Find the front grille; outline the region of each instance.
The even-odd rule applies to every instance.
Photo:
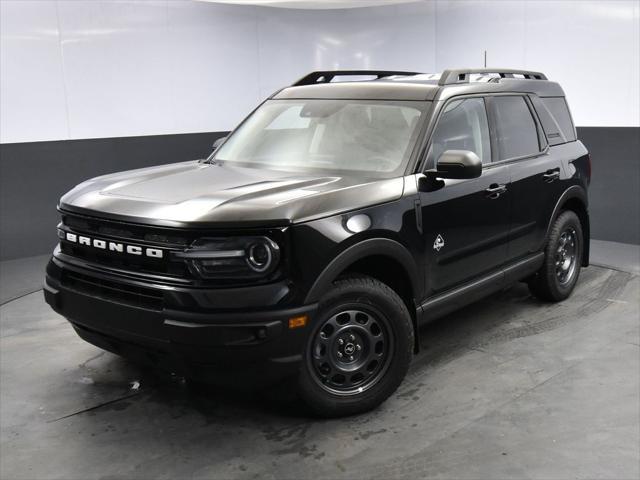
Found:
[[[160,291],[148,288],[131,285],[126,285],[116,282],[65,270],[62,276],[62,285],[68,289],[83,294],[127,305],[160,311],[163,307],[163,295]]]
[[[152,243],[159,246],[176,247],[186,247],[192,242],[189,236],[171,229],[159,227],[130,224],[116,221],[82,216],[71,214],[65,212],[61,215],[63,224],[79,232],[100,236],[106,236],[135,242]]]
[[[194,239],[181,232],[166,228],[131,224],[109,220],[82,216],[63,212],[62,217],[63,229],[76,234],[107,241],[113,241],[145,247],[162,249],[164,253],[163,258],[153,258],[143,255],[132,255],[106,249],[99,249],[94,247],[66,241],[61,241],[60,246],[62,253],[85,260],[93,264],[102,265],[114,268],[142,273],[159,274],[183,278],[189,278],[190,274],[184,262],[171,261],[171,251],[183,251]]]
[[[147,258],[140,256],[125,255],[104,251],[89,247],[76,245],[66,242],[61,242],[60,248],[62,253],[85,260],[93,264],[106,266],[117,269],[142,273],[160,274],[169,276],[185,278],[188,274],[186,267],[183,263],[175,262],[171,262],[168,258],[158,259]]]
[[[254,279],[201,278],[197,273],[190,271],[188,263],[174,254],[177,252],[183,252],[199,239],[240,236],[266,236],[273,239],[281,247],[282,259],[277,275],[281,275],[287,265],[286,256],[286,229],[282,227],[275,227],[255,229],[243,228],[200,228],[184,229],[138,224],[87,216],[66,211],[61,211],[62,222],[59,233],[60,239],[59,247],[62,254],[85,262],[99,269],[103,266],[105,271],[119,271],[126,274],[130,273],[138,277],[143,276],[153,277],[155,282],[198,286],[241,285],[259,283]],[[127,245],[146,249],[162,250],[163,254],[161,258],[143,254],[129,254],[126,249]],[[107,242],[108,247],[97,248],[95,244],[87,245],[80,242],[81,235],[87,240]],[[110,243],[119,243],[125,251],[111,250]],[[275,278],[270,277],[259,280],[261,283],[272,282]],[[67,238],[68,234],[77,235],[76,241],[72,241]]]

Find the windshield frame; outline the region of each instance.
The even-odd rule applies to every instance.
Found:
[[[203,162],[232,167],[249,168],[288,172],[299,174],[312,174],[317,173],[340,176],[355,176],[374,179],[395,178],[407,175],[413,167],[420,149],[427,124],[431,114],[432,101],[426,100],[404,100],[382,99],[314,98],[295,98],[279,99],[271,97],[260,104],[248,115],[225,137],[223,141]],[[306,101],[317,101],[335,101],[349,103],[358,103],[367,104],[376,103],[411,107],[419,110],[420,115],[409,140],[408,139],[406,150],[397,168],[392,171],[373,172],[361,169],[348,169],[340,168],[333,169],[325,167],[305,167],[286,165],[280,167],[272,164],[265,164],[258,162],[248,162],[216,158],[222,148],[256,113],[260,109],[267,103],[285,103],[294,104]]]

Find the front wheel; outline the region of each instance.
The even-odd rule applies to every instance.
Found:
[[[529,281],[530,291],[537,297],[543,300],[556,302],[566,299],[572,292],[578,280],[581,267],[583,252],[583,234],[580,220],[573,211],[565,211],[557,218],[552,227],[545,250],[545,259],[542,267]]]
[[[398,387],[406,374],[412,357],[414,334],[410,315],[404,303],[392,289],[383,283],[370,277],[359,276],[337,280],[320,302],[317,321],[308,342],[299,381],[299,393],[312,410],[319,415],[327,417],[343,416],[370,410],[386,400]]]

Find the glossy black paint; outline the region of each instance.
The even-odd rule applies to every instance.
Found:
[[[428,289],[426,293],[435,293],[487,272],[500,266],[506,262],[510,230],[510,218],[509,165],[497,165],[484,169],[479,178],[459,181],[445,181],[445,186],[439,190],[420,194],[424,227],[423,240],[426,250],[429,254],[423,272]],[[497,197],[487,192],[487,188],[503,185],[507,187],[507,191]],[[443,239],[445,245],[436,251],[435,243],[438,236]]]
[[[63,198],[60,209],[134,228],[159,228],[168,233],[189,237],[248,234],[267,235],[279,243],[283,261],[276,277],[255,285],[227,285],[146,271],[116,268],[106,259],[80,260],[57,250],[47,272],[45,295],[47,302],[72,322],[82,337],[117,351],[119,339],[126,344],[121,353],[131,344],[160,350],[193,366],[211,357],[218,366],[228,364],[233,355],[295,368],[315,319],[315,305],[339,275],[356,271],[377,277],[395,289],[405,302],[416,324],[436,317],[534,273],[540,265],[542,249],[551,223],[564,207],[576,210],[583,224],[586,246],[589,238],[587,190],[590,179],[590,161],[585,147],[578,141],[549,147],[539,121],[540,151],[534,156],[497,161],[484,165],[480,177],[462,180],[445,180],[430,192],[418,188],[425,171],[424,156],[440,113],[448,101],[466,96],[487,97],[503,94],[535,95],[531,91],[558,93],[559,86],[551,82],[506,80],[498,84],[438,86],[428,83],[410,85],[381,80],[363,90],[354,85],[318,85],[289,88],[279,93],[275,98],[296,98],[301,95],[342,97],[358,93],[365,97],[383,94],[397,98],[424,96],[432,99],[419,139],[404,177],[382,180],[348,177],[291,176],[280,173],[218,166],[197,166],[190,163],[116,175],[83,184]],[[153,219],[153,212],[158,210],[158,189],[169,189],[170,198],[189,201],[189,188],[170,189],[178,177],[193,182],[201,201],[220,206],[216,212],[195,218]],[[122,196],[92,204],[95,183],[104,188],[114,182]],[[79,288],[65,280],[66,271],[97,279],[97,289]],[[157,300],[150,308],[135,304],[135,297],[124,300],[117,286]],[[308,327],[290,331],[288,318],[301,314],[309,315]],[[127,212],[126,196],[146,197],[140,210]],[[357,215],[368,217],[368,228],[350,230],[349,219]],[[88,319],[91,303],[109,313]],[[239,340],[221,344],[215,336]],[[210,185],[216,177],[225,187]],[[582,263],[588,265],[587,248]],[[495,133],[492,129],[492,151],[495,144]],[[118,315],[117,326],[109,318]],[[277,197],[288,201],[273,203]]]

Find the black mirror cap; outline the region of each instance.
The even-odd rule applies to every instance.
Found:
[[[217,138],[212,145],[213,151],[217,150],[220,146],[227,138],[227,136],[222,136],[224,137]]]
[[[435,174],[438,178],[457,179],[467,179],[476,178],[480,176],[482,172],[482,162],[478,156],[473,152],[465,150],[447,150],[439,157]]]

